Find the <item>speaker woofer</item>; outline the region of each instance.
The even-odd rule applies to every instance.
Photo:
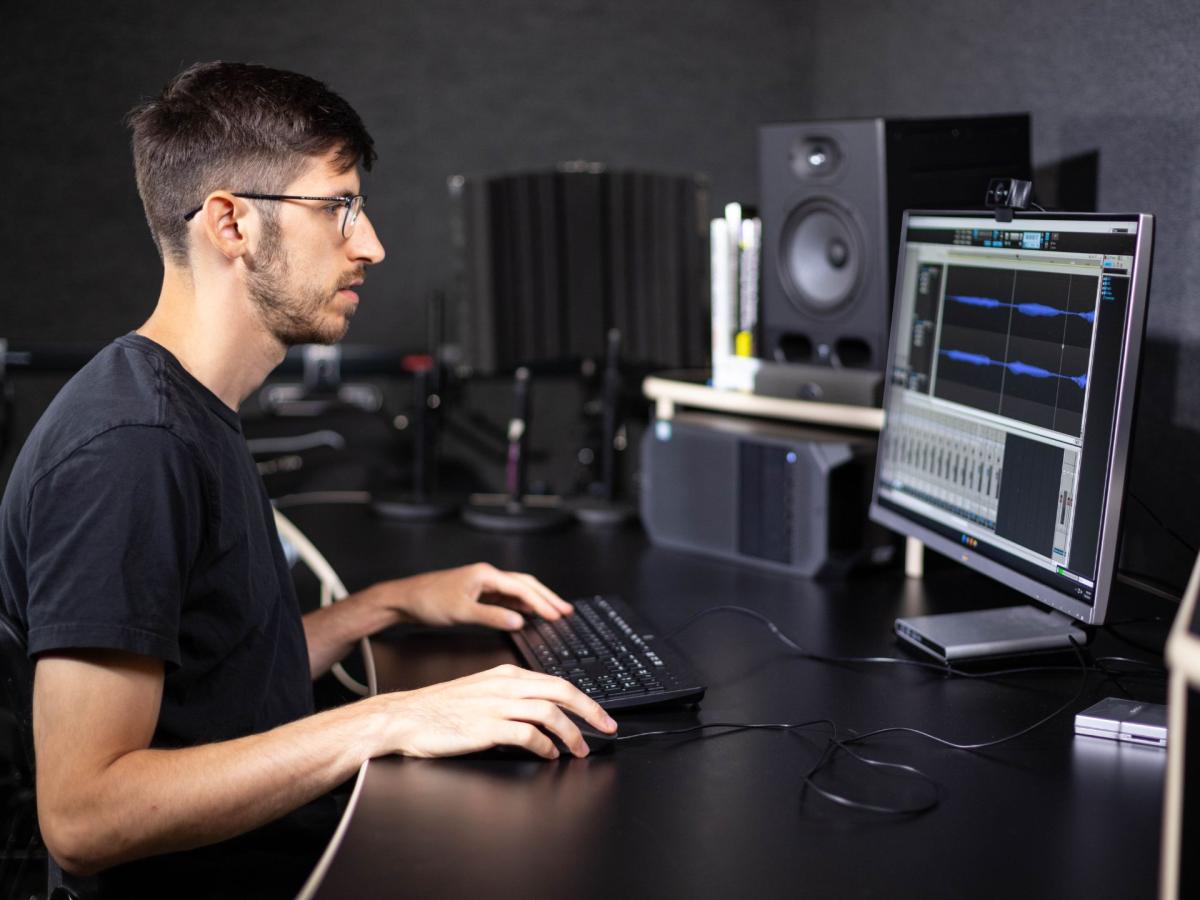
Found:
[[[865,255],[863,238],[850,213],[839,205],[828,200],[813,200],[796,207],[788,217],[781,232],[779,254],[780,279],[791,302],[803,312],[822,314],[832,313],[853,299],[863,273]]]

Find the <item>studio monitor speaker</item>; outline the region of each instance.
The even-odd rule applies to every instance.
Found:
[[[768,359],[881,370],[885,364],[901,216],[904,209],[971,209],[981,207],[990,177],[1030,178],[1029,117],[1023,114],[967,118],[914,120],[887,119],[829,120],[763,126],[759,138],[760,205],[762,222],[761,355]]]

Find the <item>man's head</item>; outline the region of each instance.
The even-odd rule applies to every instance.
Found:
[[[350,197],[359,193],[358,166],[369,169],[375,157],[372,140],[357,113],[343,99],[310,77],[255,65],[217,62],[193,65],[169,82],[160,96],[140,104],[129,115],[138,188],[154,240],[166,264],[189,270],[195,242],[204,236],[228,258],[240,260],[246,290],[269,331],[284,344],[337,340],[343,335],[358,298],[339,290],[362,279],[363,266],[383,258],[370,224],[360,225],[356,240],[350,230],[360,208],[348,209]],[[279,194],[348,198],[342,206],[319,201],[277,198]]]
[[[143,102],[129,113],[137,184],[151,230],[161,255],[186,265],[188,233],[184,215],[201,203],[210,192],[222,188],[248,192],[280,193],[314,158],[335,151],[338,163],[347,171],[358,164],[369,171],[376,155],[362,120],[347,102],[320,82],[306,76],[250,64],[214,62],[193,65],[172,79],[158,97]]]

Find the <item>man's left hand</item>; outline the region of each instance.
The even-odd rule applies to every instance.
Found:
[[[553,620],[571,612],[573,607],[533,576],[523,573],[502,571],[487,563],[477,563],[452,569],[431,572],[397,580],[379,583],[368,589],[373,601],[393,610],[407,620],[421,624],[438,626],[476,624],[508,631],[519,630],[524,624],[522,613],[530,613]]]

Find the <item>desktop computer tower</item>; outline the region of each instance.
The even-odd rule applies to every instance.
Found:
[[[687,413],[654,421],[641,442],[641,514],[645,528],[655,543],[801,576],[834,577],[864,563],[884,563],[893,557],[896,543],[890,533],[867,521],[876,443],[874,436],[781,425],[746,418]]]
[[[848,119],[765,125],[759,132],[760,213],[762,221],[760,356],[780,362],[814,363],[882,371],[886,358],[901,218],[904,209],[981,209],[988,180],[993,177],[1030,178],[1030,122],[1028,114],[944,119]]]

